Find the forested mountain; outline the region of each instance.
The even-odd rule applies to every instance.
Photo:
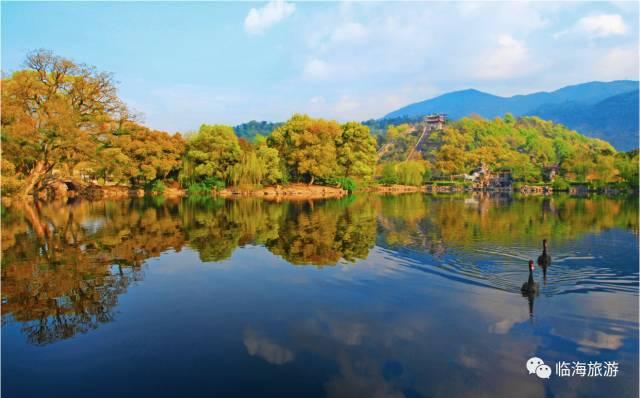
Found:
[[[638,81],[623,80],[610,82],[592,82],[565,87],[552,92],[544,92],[508,97],[497,96],[472,89],[448,93],[435,98],[409,105],[386,115],[383,119],[392,119],[401,117],[416,118],[433,113],[446,113],[450,119],[456,120],[469,115],[476,114],[490,119],[510,113],[516,116],[537,116],[563,124],[588,136],[605,139],[620,150],[629,150],[637,148],[638,124]]]
[[[617,148],[623,150],[630,150],[638,147],[638,142],[639,94],[638,90],[612,96],[592,105],[575,102],[568,102],[564,104],[545,106],[539,108],[534,114],[542,118],[561,123],[588,136],[602,139],[608,141]]]
[[[631,183],[637,180],[637,151],[633,153],[616,152],[614,148],[605,141],[586,137],[561,125],[535,117],[515,117],[508,113],[505,117],[488,120],[480,117],[463,118],[450,123],[443,130],[433,131],[425,130],[422,124],[404,124],[389,127],[378,153],[381,164],[394,164],[395,170],[388,167],[380,173],[383,179],[394,179],[393,174],[406,173],[423,174],[431,178],[442,179],[457,178],[484,164],[493,170],[508,169],[516,181],[529,182],[545,182],[551,179],[551,172],[569,181],[627,181]]]

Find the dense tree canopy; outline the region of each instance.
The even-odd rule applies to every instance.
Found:
[[[238,139],[231,127],[220,125],[203,125],[198,132],[188,138],[182,173],[182,179],[187,185],[198,184],[207,184],[214,179],[222,183],[242,187],[275,184],[281,181],[283,177],[281,161],[277,150],[267,147],[265,140],[258,140],[253,144],[243,139]],[[210,185],[205,189],[211,189]]]
[[[3,156],[23,181],[21,189],[26,194],[37,188],[56,166],[63,164],[69,169],[78,163],[93,157],[99,144],[110,131],[112,121],[129,117],[125,107],[117,97],[111,75],[54,55],[50,52],[41,50],[27,55],[26,69],[18,71],[2,80],[2,130]]]
[[[631,183],[637,179],[631,170],[637,169],[637,156],[629,155],[617,154],[614,148],[605,141],[585,137],[563,126],[534,117],[516,118],[508,114],[503,118],[488,120],[477,117],[466,118],[450,123],[443,130],[429,132],[418,145],[420,157],[429,162],[426,166],[435,178],[451,178],[469,173],[483,162],[493,170],[508,169],[516,181],[531,182],[544,182],[548,180],[549,170],[557,169],[562,179],[581,182],[610,182],[625,181]],[[403,161],[412,147],[417,144],[422,129],[420,125],[411,125],[388,126],[385,146],[381,148],[382,161]],[[392,169],[386,168],[387,177]]]
[[[54,55],[47,51],[37,51],[27,56],[26,69],[14,73],[2,81],[2,129],[3,159],[2,170],[8,190],[5,194],[37,192],[54,172],[58,176],[87,179],[104,183],[128,182],[134,185],[165,178],[181,169],[184,142],[181,136],[153,130],[138,124],[118,97],[111,75]]]
[[[127,180],[133,185],[140,184],[158,179],[166,179],[171,173],[176,174],[182,165],[182,156],[185,146],[184,140],[179,134],[173,135],[163,132],[152,130],[132,122],[127,122],[120,127],[103,143],[99,146],[92,162],[88,162],[91,166],[88,171],[97,170],[97,177],[102,177],[106,180],[110,179],[116,181]]]
[[[306,115],[296,114],[283,125],[276,129],[268,139],[268,146],[277,149],[284,161],[290,176],[295,180],[302,180],[313,183],[316,178],[323,179],[339,178],[344,177],[368,180],[372,178],[376,161],[375,139],[371,135],[368,128],[357,122],[349,122],[341,126],[336,121],[312,118]]]
[[[368,127],[356,122],[348,122],[342,126],[342,134],[337,140],[337,161],[341,169],[338,171],[345,177],[350,177],[361,178],[367,180],[372,177],[377,159],[375,138],[370,133]]]
[[[240,161],[242,153],[238,139],[231,127],[220,125],[202,125],[197,133],[188,139],[186,157],[193,163],[194,167],[193,171],[196,177],[202,179],[209,176],[217,178],[224,181],[229,179],[231,167]]]
[[[270,147],[277,149],[285,161],[291,175],[295,180],[304,178],[313,183],[315,178],[328,177],[335,173],[337,168],[336,153],[336,141],[341,135],[341,128],[337,122],[320,119],[314,119],[306,115],[296,114],[282,126],[276,129],[269,138],[268,142]]]

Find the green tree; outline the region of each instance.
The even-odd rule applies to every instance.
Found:
[[[638,189],[639,177],[639,150],[617,154],[615,158],[615,166],[619,173],[621,179],[631,187],[637,190]]]
[[[424,177],[423,176],[427,168],[424,161],[408,160],[409,161],[402,162],[398,164],[396,170],[397,170],[398,180],[401,184],[406,185],[418,186],[422,185]]]
[[[277,150],[266,146],[259,146],[256,151],[258,161],[262,170],[262,183],[266,185],[274,184],[283,179],[283,174],[281,168],[281,160]]]
[[[337,142],[337,158],[338,164],[341,168],[341,173],[346,177],[352,177],[361,178],[365,180],[371,180],[375,170],[375,166],[377,158],[375,138],[370,133],[369,128],[357,122],[349,122],[342,125],[342,133]]]
[[[380,184],[387,185],[392,185],[398,183],[398,176],[396,172],[396,168],[394,164],[390,162],[384,163],[380,179],[379,180]]]
[[[189,138],[187,142],[186,157],[188,162],[192,164],[193,170],[193,174],[197,180],[201,181],[208,177],[213,177],[225,181],[230,181],[231,168],[241,160],[242,152],[237,138],[232,128],[228,126],[220,125],[202,125],[197,133]]]

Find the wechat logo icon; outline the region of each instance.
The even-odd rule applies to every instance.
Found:
[[[531,374],[536,374],[537,377],[544,379],[549,379],[551,374],[551,368],[547,365],[545,365],[543,360],[537,357],[533,357],[526,361],[526,367],[530,375]]]

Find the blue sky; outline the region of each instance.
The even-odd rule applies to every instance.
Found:
[[[104,3],[86,2],[46,3],[2,2],[2,72],[9,73],[20,68],[28,51],[46,47],[58,54],[115,74],[121,97],[134,109],[141,113],[146,124],[157,129],[186,132],[204,123],[235,124],[251,120],[285,121],[293,112],[305,112],[315,116],[351,120],[377,118],[404,105],[458,89],[474,88],[501,95],[508,95],[555,89],[565,85],[595,80],[638,79],[638,2],[482,2],[321,2],[254,2],[185,3],[119,2]]]

